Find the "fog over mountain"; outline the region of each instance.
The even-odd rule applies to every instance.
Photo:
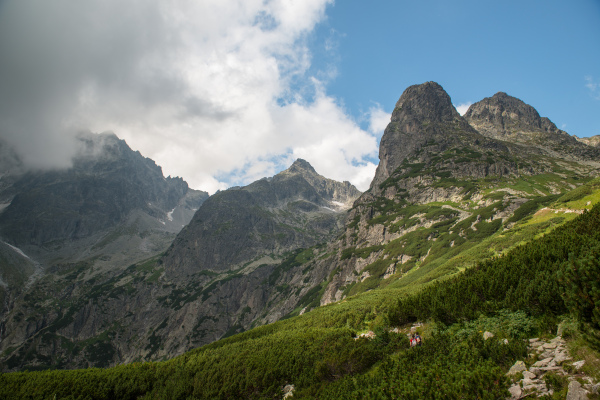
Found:
[[[73,139],[79,131],[114,132],[134,149],[162,165],[166,175],[181,176],[194,188],[212,192],[233,185],[242,185],[284,169],[300,156],[331,178],[351,181],[364,190],[374,173],[378,139],[387,121],[381,121],[382,108],[374,104],[365,117],[372,122],[368,130],[362,130],[337,101],[323,92],[323,81],[310,72],[311,58],[306,37],[324,17],[329,0],[316,0],[294,3],[230,0],[210,3],[180,2],[168,5],[156,0],[140,2],[92,1],[81,3],[60,0],[52,3],[41,1],[3,1],[0,19],[0,135],[14,147],[27,167],[37,169],[67,168],[77,148]]]

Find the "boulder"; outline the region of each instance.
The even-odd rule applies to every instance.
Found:
[[[509,388],[509,391],[511,395],[511,399],[518,399],[520,398],[522,394],[522,390],[519,384],[517,383]]]
[[[524,362],[522,361],[516,361],[515,363],[510,369],[507,373],[506,375],[509,376],[516,374],[520,372],[526,371],[527,369]]]
[[[588,399],[587,392],[582,386],[579,382],[574,380],[569,383],[567,397],[566,395],[566,400],[586,400]]]
[[[523,377],[526,379],[530,379],[532,380],[536,378],[538,376],[534,373],[529,371],[524,371],[523,373]]]
[[[494,337],[494,334],[490,332],[487,331],[483,333],[483,339],[486,340],[490,338]]]

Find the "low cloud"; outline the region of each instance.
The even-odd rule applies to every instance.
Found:
[[[463,103],[456,105],[455,106],[456,109],[461,116],[462,116],[467,112],[469,108],[473,103],[469,102],[465,103]]]
[[[182,177],[193,187],[211,192],[273,174],[286,167],[297,157],[306,158],[322,176],[349,181],[366,190],[374,173],[378,142],[385,114],[380,108],[371,109],[369,130],[363,130],[345,112],[335,99],[327,95],[321,82],[310,76],[311,56],[306,37],[325,16],[326,9],[333,0],[307,0],[302,2],[250,0],[225,0],[217,2],[185,2],[90,0],[86,2],[29,0],[3,1],[0,22],[0,135],[15,146],[27,165],[38,168],[65,168],[75,150],[71,139],[78,130],[111,131],[163,167],[165,174]],[[327,77],[332,71],[319,71]]]

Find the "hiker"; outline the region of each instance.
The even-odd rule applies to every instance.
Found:
[[[411,334],[410,341],[410,347],[415,347],[416,345],[416,341],[415,336]]]
[[[417,333],[415,337],[415,339],[416,345],[420,347],[422,344],[422,340],[419,334]]]

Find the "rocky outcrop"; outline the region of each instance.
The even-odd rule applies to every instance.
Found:
[[[541,117],[533,107],[514,97],[500,91],[490,98],[486,98],[470,106],[464,117],[468,122],[472,126],[483,135],[500,140],[531,146],[539,149],[548,155],[555,156],[560,154],[563,158],[571,158],[581,160],[597,160],[600,153],[596,150],[583,145],[576,138],[557,128],[555,124],[546,117]]]
[[[344,211],[361,193],[348,182],[341,183],[322,177],[305,160],[297,160],[286,170],[269,179],[262,179],[242,188],[235,188],[215,194],[202,205],[190,223],[177,237],[162,260],[170,279],[183,279],[203,271],[220,272],[239,268],[255,259],[271,254],[277,256],[294,249],[308,247],[331,238],[342,226],[345,215]]]
[[[577,140],[590,146],[596,147],[600,147],[600,135],[595,135],[595,136],[579,138],[575,136]]]
[[[565,340],[558,336],[550,340],[544,340],[536,338],[529,339],[529,346],[530,358],[537,359],[528,369],[523,361],[517,361],[508,372],[507,376],[513,378],[513,384],[508,391],[512,394],[508,399],[515,400],[530,396],[552,396],[555,390],[547,385],[545,377],[548,373],[556,374],[561,377],[567,377],[568,383],[567,399],[588,399],[587,395],[591,393],[597,393],[600,386],[591,377],[587,376],[580,371],[583,361],[574,361],[567,348]],[[588,381],[583,385],[577,380]]]

